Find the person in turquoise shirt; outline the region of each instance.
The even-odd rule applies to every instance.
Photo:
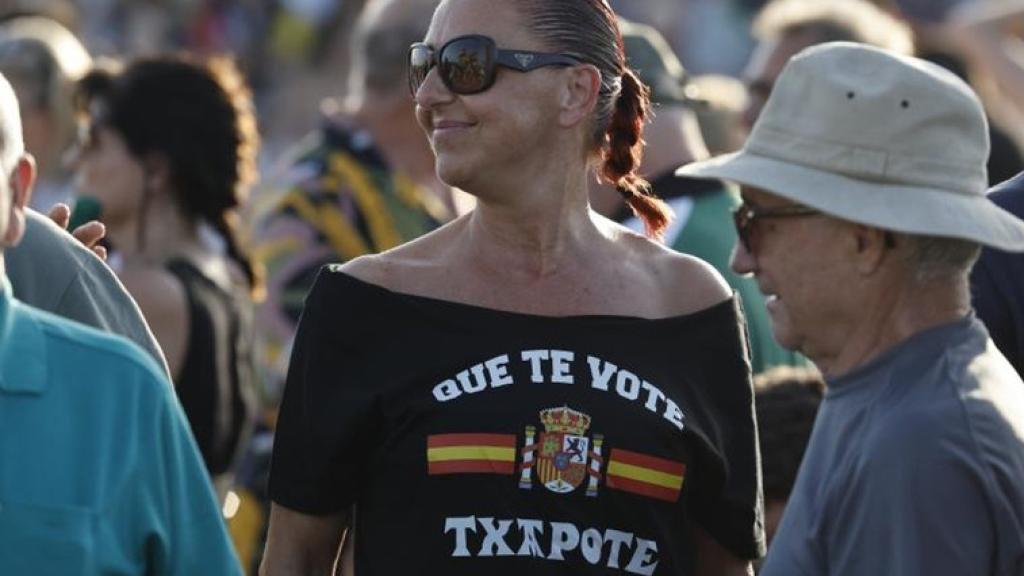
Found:
[[[201,460],[171,386],[155,360],[126,339],[104,333],[33,308],[15,300],[4,270],[3,250],[17,244],[25,229],[25,209],[35,176],[34,159],[24,151],[17,102],[8,82],[0,75],[0,167],[8,177],[0,178],[0,575],[230,575],[241,574]]]

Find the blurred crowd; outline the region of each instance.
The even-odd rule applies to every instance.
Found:
[[[11,82],[20,103],[26,146],[39,164],[32,208],[74,231],[95,218],[104,223],[103,239],[84,241],[105,259],[136,302],[147,326],[137,330],[91,322],[118,331],[146,347],[175,384],[242,565],[253,574],[259,562],[269,506],[266,485],[275,422],[294,334],[306,294],[321,266],[398,246],[472,209],[472,200],[436,179],[430,148],[416,123],[406,81],[407,48],[426,33],[434,3],[427,0],[10,0],[0,3],[0,71]],[[793,483],[824,388],[807,359],[776,344],[756,283],[729,270],[730,251],[736,239],[728,213],[738,204],[737,192],[726,185],[673,177],[676,166],[740,149],[788,58],[809,46],[838,39],[860,42],[938,62],[969,82],[982,97],[990,122],[989,184],[1006,181],[1024,168],[1024,2],[974,0],[620,0],[609,2],[623,18],[627,58],[651,90],[655,105],[642,172],[679,218],[665,233],[665,244],[710,262],[745,301],[757,387],[769,539]],[[643,227],[614,190],[594,183],[593,208],[636,229]]]

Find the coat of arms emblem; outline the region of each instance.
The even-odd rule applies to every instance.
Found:
[[[544,430],[536,440],[536,427],[526,426],[525,443],[521,468],[520,487],[526,489],[532,488],[534,475],[550,491],[561,494],[573,492],[589,477],[587,495],[596,496],[602,461],[601,452],[603,437],[597,433],[591,438],[586,435],[591,423],[591,417],[566,406],[542,410],[539,414]]]

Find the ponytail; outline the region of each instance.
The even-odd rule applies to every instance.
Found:
[[[644,124],[650,113],[649,89],[639,80],[633,71],[627,68],[621,77],[621,91],[616,101],[607,131],[607,144],[603,153],[603,165],[599,173],[604,180],[614,185],[637,217],[643,220],[647,236],[662,240],[664,233],[673,216],[671,208],[652,193],[648,182],[635,172],[641,161],[643,142],[641,138]]]
[[[233,210],[224,210],[218,215],[210,215],[208,220],[224,241],[227,251],[227,255],[240,266],[247,279],[252,298],[256,301],[262,300],[264,295],[264,273],[261,265],[251,259],[249,255],[242,249],[238,238],[237,225],[237,216]]]

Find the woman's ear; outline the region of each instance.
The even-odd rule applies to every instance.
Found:
[[[560,125],[564,127],[572,127],[589,120],[591,114],[596,105],[601,86],[601,75],[597,67],[589,64],[584,64],[566,68],[565,81],[560,96],[561,111],[559,118]]]
[[[151,153],[144,158],[142,162],[145,176],[145,185],[147,190],[159,190],[163,189],[169,184],[170,178],[170,174],[169,163],[164,155],[157,153]]]

